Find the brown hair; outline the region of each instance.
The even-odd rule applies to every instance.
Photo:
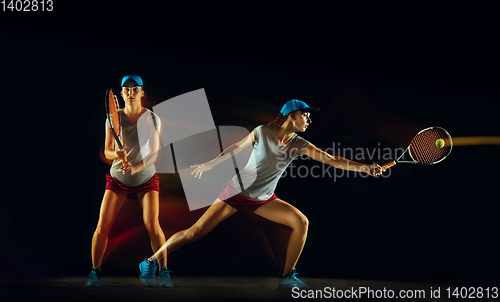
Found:
[[[286,120],[288,115],[285,116],[280,113],[279,113],[277,117],[266,125],[279,127],[283,125],[283,124]]]
[[[300,110],[296,110],[291,112],[286,115],[282,115],[280,112],[278,115],[275,119],[267,124],[268,125],[272,126],[272,125],[277,127],[281,127],[286,120],[289,114],[291,113],[295,113]]]

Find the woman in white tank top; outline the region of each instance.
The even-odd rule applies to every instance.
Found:
[[[243,207],[249,208],[258,215],[274,222],[288,226],[292,229],[287,248],[286,261],[282,276],[279,280],[279,286],[285,288],[297,287],[301,289],[310,288],[296,277],[296,265],[306,240],[309,222],[306,216],[293,206],[274,195],[274,189],[281,175],[291,161],[297,156],[304,154],[317,161],[341,169],[359,172],[364,172],[374,176],[382,174],[380,166],[357,163],[344,158],[333,156],[319,149],[296,134],[296,132],[304,132],[312,122],[310,112],[318,110],[299,100],[291,100],[284,105],[274,125],[259,126],[246,137],[229,147],[213,160],[205,164],[193,165],[195,169],[192,173],[195,177],[200,177],[219,163],[230,158],[246,147],[253,146],[253,150],[249,163],[239,174],[240,180],[235,176],[228,186],[195,224],[188,229],[175,233],[167,241],[154,255],[144,261],[140,265],[141,270],[148,267],[152,263],[162,258],[165,251],[171,252],[207,234],[217,225]],[[238,188],[238,182],[246,177],[248,172],[257,174],[255,182],[249,187],[244,189]]]

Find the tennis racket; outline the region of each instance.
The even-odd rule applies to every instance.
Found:
[[[106,113],[111,132],[119,148],[123,150],[123,145],[120,139],[121,127],[121,120],[119,112],[119,105],[117,97],[114,93],[112,88],[109,88],[106,92],[105,99],[105,103]],[[125,163],[127,162],[126,156],[122,161]]]
[[[451,153],[453,145],[452,138],[446,130],[440,127],[429,127],[419,132],[412,140],[410,144],[404,152],[397,159],[385,164],[380,167],[384,170],[389,169],[397,164],[406,163],[428,165],[432,165],[440,162],[446,158]],[[412,161],[402,160],[407,152]]]

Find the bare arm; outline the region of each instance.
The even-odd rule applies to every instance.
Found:
[[[381,168],[377,164],[369,165],[356,162],[337,156],[333,156],[319,149],[312,144],[309,144],[303,151],[302,153],[317,161],[331,166],[337,168],[351,171],[368,173],[369,175],[374,176],[380,175],[382,172]]]
[[[111,130],[108,126],[104,126],[106,127],[105,138],[104,154],[106,159],[110,160],[114,160],[119,158],[123,159],[126,155],[126,153],[125,149],[121,149],[115,150],[115,143],[113,135],[111,132]]]
[[[253,144],[254,140],[254,132],[252,131],[248,135],[238,142],[228,147],[224,151],[211,161],[203,164],[193,165],[190,167],[195,167],[195,170],[191,173],[196,178],[197,177],[201,178],[202,174],[207,171],[211,169],[220,163],[234,156],[240,152],[245,148]]]

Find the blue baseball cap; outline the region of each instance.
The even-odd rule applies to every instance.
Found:
[[[122,88],[126,81],[130,79],[135,81],[139,86],[143,86],[143,82],[141,78],[139,76],[135,75],[128,75],[124,77],[123,78],[121,84]]]
[[[296,110],[300,110],[306,112],[314,112],[318,110],[320,108],[312,107],[308,106],[305,102],[295,99],[293,99],[285,103],[280,112],[283,115],[287,115],[291,112]]]

